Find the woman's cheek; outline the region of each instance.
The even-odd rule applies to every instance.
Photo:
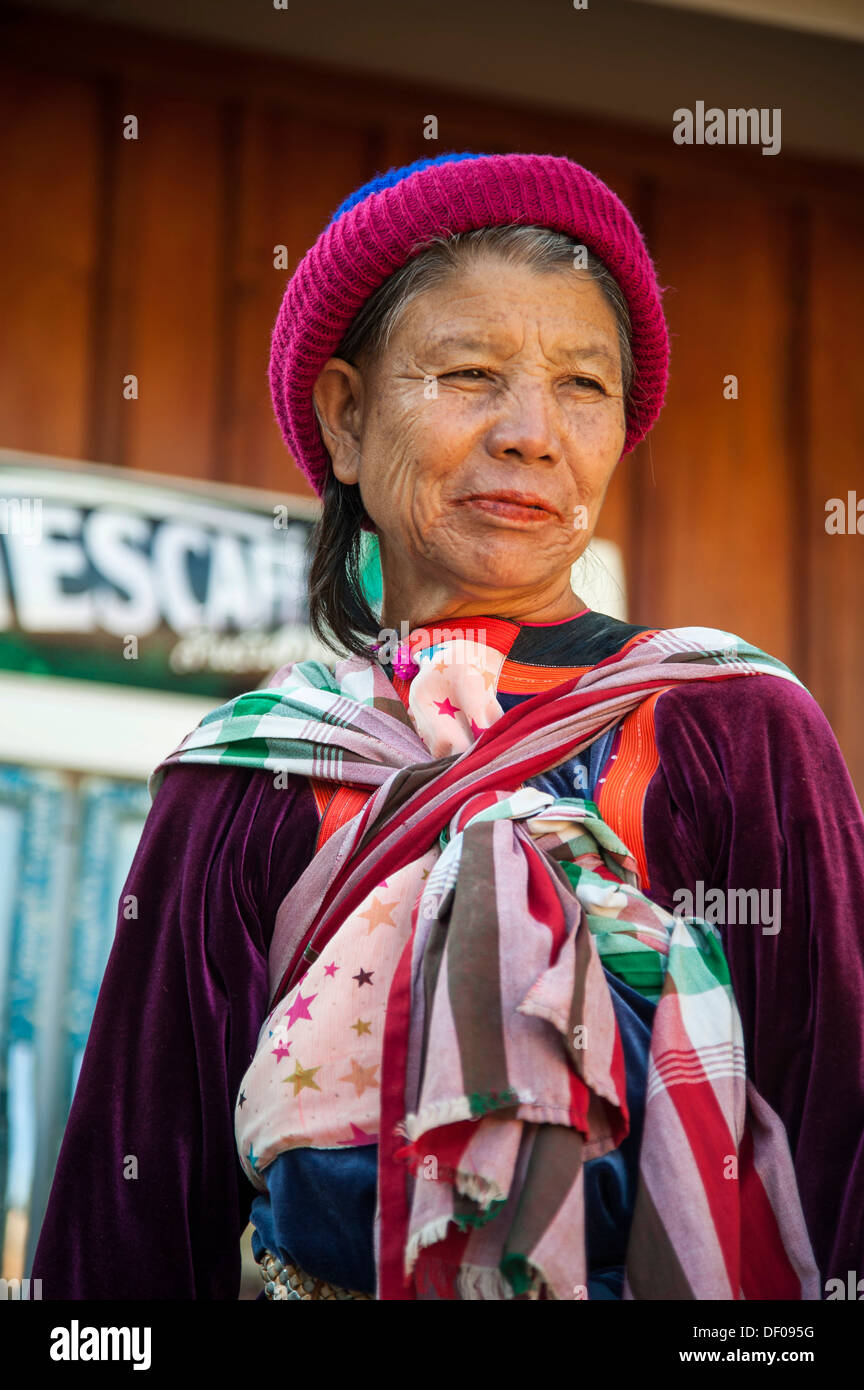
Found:
[[[591,449],[600,457],[614,451],[620,440],[617,457],[626,437],[626,427],[623,410],[619,401],[610,398],[572,413],[570,417],[570,429],[575,440],[583,448]]]

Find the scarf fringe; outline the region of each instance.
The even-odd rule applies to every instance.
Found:
[[[413,1143],[429,1132],[453,1123],[473,1119],[469,1097],[462,1096],[443,1101],[439,1101],[428,1104],[419,1113],[407,1115],[404,1120],[395,1128]]]
[[[508,1194],[503,1192],[498,1184],[486,1178],[475,1172],[465,1172],[457,1170],[451,1174],[446,1174],[458,1193],[474,1201],[485,1212],[493,1203],[505,1201]]]
[[[500,1270],[493,1267],[473,1265],[460,1265],[456,1280],[457,1299],[467,1301],[501,1301],[512,1300],[515,1296],[512,1286]],[[413,1235],[406,1246],[405,1255],[405,1275],[410,1278],[413,1272],[421,1251],[438,1243],[446,1238],[453,1217],[444,1215],[428,1223]]]
[[[452,1215],[446,1213],[423,1225],[411,1236],[406,1245],[404,1264],[406,1277],[411,1277],[421,1250],[438,1243],[444,1240],[448,1232],[448,1228],[453,1220]]]
[[[519,1296],[501,1268],[472,1264],[461,1264],[457,1270],[455,1288],[459,1301],[512,1301]],[[405,1277],[411,1277],[421,1252],[446,1238],[452,1217],[444,1215],[426,1224],[409,1240],[405,1253]],[[550,1285],[537,1266],[528,1260],[524,1277],[533,1298],[538,1298],[544,1290],[548,1296],[555,1297]]]
[[[515,1296],[511,1285],[498,1268],[467,1265],[460,1267],[457,1282],[457,1288],[460,1300],[469,1301],[499,1301],[512,1300]]]
[[[413,1143],[431,1131],[461,1121],[479,1121],[499,1110],[516,1110],[515,1118],[537,1123],[564,1124],[569,1123],[569,1111],[563,1107],[546,1105],[539,1101],[533,1093],[513,1091],[506,1098],[502,1092],[499,1103],[490,1103],[482,1113],[478,1108],[478,1097],[460,1096],[427,1104],[421,1111],[408,1115],[394,1127],[396,1133]],[[519,1115],[517,1111],[525,1106],[530,1113]],[[498,1101],[498,1093],[492,1093]]]

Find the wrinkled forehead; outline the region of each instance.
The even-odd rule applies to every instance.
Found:
[[[543,349],[562,357],[588,356],[617,365],[620,361],[619,334],[615,311],[599,284],[589,275],[563,267],[540,270],[489,258],[483,263],[449,271],[445,277],[408,298],[394,319],[387,345],[395,356],[417,351],[441,361],[455,354],[490,354],[498,358],[511,358],[532,340],[542,343]]]

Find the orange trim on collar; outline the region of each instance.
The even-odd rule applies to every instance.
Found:
[[[591,670],[591,666],[561,667],[530,665],[510,660],[505,657],[497,685],[497,693],[512,694],[530,694],[537,693],[574,680]]]
[[[340,783],[334,787],[334,782],[322,779],[309,778],[320,820],[315,849],[316,853],[331,835],[359,812],[376,789]],[[392,683],[403,704],[407,710],[410,681],[398,676],[393,676]]]
[[[654,707],[659,696],[672,687],[668,685],[648,698],[621,721],[618,748],[611,761],[611,766],[595,799],[601,816],[627,846],[636,860],[643,892],[650,888],[644,833],[644,804],[648,786],[660,763],[654,728]]]
[[[317,811],[319,816],[319,822],[325,816],[328,805],[335,793],[336,785],[331,781],[309,777],[308,781],[314,797]]]
[[[623,722],[619,754],[601,790],[600,813],[635,855],[644,887],[648,884],[641,819],[641,808],[647,786],[659,762],[653,731],[653,707],[656,695],[640,706]],[[478,631],[484,632],[487,645],[504,654],[495,693],[531,695],[570,682],[591,670],[592,666],[564,667],[532,665],[509,660],[506,655],[521,630],[517,624],[499,619],[482,619],[483,629],[470,628],[471,618],[462,623],[447,626],[447,630],[454,636],[467,634],[476,641]],[[341,784],[335,787],[333,781],[309,778],[320,820],[316,852],[334,832],[360,811],[375,789]],[[411,681],[396,675],[390,679],[404,706],[408,708]],[[435,625],[412,631],[412,638],[421,633],[431,638]],[[638,634],[622,647],[618,655],[643,638]],[[640,715],[641,719],[628,728],[628,721]],[[633,766],[628,760],[632,757],[637,760]]]
[[[360,787],[340,783],[333,792],[333,782],[322,782],[309,778],[318,804],[318,788],[328,787],[332,793],[323,813],[318,832],[315,849],[316,853],[335,831],[354,817],[363,807],[376,788]]]
[[[447,632],[451,638],[459,638],[492,647],[506,656],[520,632],[520,626],[516,623],[506,620],[479,615],[462,619],[442,620],[413,629],[409,635],[409,647],[416,650],[420,638],[432,645],[435,632]]]

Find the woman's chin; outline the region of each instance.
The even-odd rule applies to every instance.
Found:
[[[557,554],[557,549],[543,544],[540,537],[533,538],[517,536],[518,545],[511,542],[494,544],[466,544],[452,557],[448,567],[466,581],[487,587],[498,587],[519,589],[541,586],[550,582],[571,564],[566,553]]]
[[[454,573],[458,585],[465,594],[476,594],[479,599],[484,595],[518,595],[535,591],[540,592],[555,578],[546,571],[536,572],[523,565],[459,567]]]

